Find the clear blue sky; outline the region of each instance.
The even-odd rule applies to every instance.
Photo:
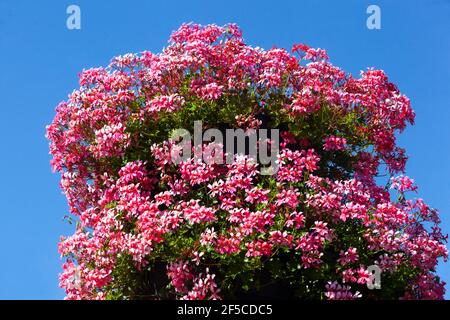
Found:
[[[72,230],[62,220],[67,211],[66,202],[58,187],[59,177],[51,172],[49,163],[48,144],[44,136],[45,126],[53,119],[55,106],[77,87],[77,75],[83,68],[105,66],[114,55],[147,50],[158,52],[165,46],[170,33],[182,23],[191,21],[203,24],[236,22],[244,31],[244,37],[249,44],[269,48],[274,46],[290,48],[293,43],[300,42],[326,49],[333,63],[354,74],[367,67],[383,68],[390,77],[411,99],[417,115],[415,126],[407,129],[400,139],[400,145],[406,147],[410,158],[406,171],[421,187],[420,195],[433,206],[440,209],[446,232],[450,232],[449,172],[450,154],[450,0],[368,1],[363,0],[329,1],[234,1],[139,1],[135,0],[111,1],[14,1],[0,0],[0,99],[2,151],[0,159],[0,226],[0,298],[21,299],[59,299],[64,296],[57,279],[61,264],[57,251],[57,243],[61,234],[71,234]],[[367,30],[366,25],[366,8],[371,4],[379,4],[382,14],[382,30]],[[66,8],[73,3],[81,7],[82,30],[67,30],[66,25]],[[439,271],[445,280],[450,284],[450,264],[441,264]]]

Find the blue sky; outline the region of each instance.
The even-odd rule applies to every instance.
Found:
[[[420,195],[431,205],[441,211],[445,232],[450,233],[450,205],[449,201],[450,161],[450,19],[450,0],[368,1],[363,0],[329,1],[234,1],[139,1],[135,0],[119,1],[12,1],[0,0],[0,134],[3,144],[0,160],[0,226],[0,299],[61,299],[65,293],[57,286],[61,263],[57,251],[57,244],[61,234],[72,234],[72,229],[62,220],[67,211],[66,202],[58,187],[59,176],[52,173],[49,165],[48,144],[45,138],[45,125],[52,121],[55,106],[77,87],[77,74],[84,68],[103,66],[115,55],[146,50],[158,52],[164,47],[171,32],[184,22],[211,23],[223,24],[235,21],[243,30],[247,43],[265,48],[274,46],[290,48],[293,43],[301,42],[326,49],[333,63],[356,75],[367,67],[383,68],[395,84],[411,98],[416,114],[416,125],[407,129],[399,140],[400,145],[407,148],[410,158],[406,172],[420,185]],[[66,9],[71,3],[81,7],[81,30],[68,30],[66,26]],[[369,30],[366,26],[366,9],[371,3],[381,7],[381,30]],[[450,284],[450,264],[440,264],[439,273]]]

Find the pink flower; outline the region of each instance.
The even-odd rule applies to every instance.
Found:
[[[264,240],[259,239],[259,240],[251,242],[250,242],[246,244],[247,248],[246,256],[249,257],[269,256],[272,252],[272,245],[268,242],[262,241]]]
[[[351,292],[351,287],[338,284],[335,280],[334,282],[328,282],[326,286],[327,292],[325,292],[325,296],[330,300],[352,300],[357,299],[362,297],[362,296],[357,290],[356,294]]]
[[[372,274],[363,267],[362,266],[356,271],[357,283],[360,284],[366,284],[371,280],[371,276]]]
[[[91,150],[96,157],[100,158],[118,156],[122,156],[124,152],[124,149],[128,146],[130,137],[129,134],[125,133],[125,129],[121,122],[114,125],[105,125],[100,129],[95,131],[95,138],[96,144],[91,146]]]
[[[220,236],[217,240],[215,250],[220,254],[231,254],[236,253],[240,251],[241,239],[242,238],[241,234],[237,233],[231,233],[227,236]]]
[[[289,217],[286,221],[285,225],[289,228],[289,227],[293,226],[297,229],[303,228],[304,226],[305,217],[304,216],[301,212],[295,212],[295,211],[291,213]]]
[[[188,290],[187,285],[187,281],[193,279],[194,276],[192,275],[191,270],[187,262],[178,261],[169,265],[167,269],[167,274],[170,280],[171,278],[171,283],[175,290],[180,293],[186,293]]]
[[[292,189],[282,190],[277,196],[278,200],[274,203],[278,206],[285,205],[293,209],[295,209],[299,203],[298,197],[300,196],[300,193],[295,191]]]
[[[340,254],[340,258],[338,259],[338,263],[340,263],[342,265],[344,265],[355,262],[359,259],[359,257],[357,253],[357,249],[352,247],[351,247],[345,251],[343,251],[341,250]]]
[[[172,112],[176,111],[184,105],[185,101],[184,97],[180,96],[176,94],[171,94],[173,95],[163,95],[157,96],[154,98],[147,104],[146,109],[147,110],[151,112],[160,112],[158,111]]]
[[[335,150],[334,151],[344,150],[347,142],[345,138],[333,136],[328,136],[330,137],[325,138],[324,143],[324,150],[329,151]]]
[[[217,235],[213,228],[209,229],[208,227],[201,235],[200,238],[200,242],[203,246],[207,246],[212,245],[214,244],[217,238]]]
[[[293,243],[293,236],[287,233],[287,231],[282,232],[278,230],[276,231],[271,231],[270,234],[270,240],[273,244],[278,245],[285,245],[289,247],[291,247]]]
[[[192,200],[187,203],[183,202],[181,203],[180,207],[184,215],[189,222],[193,224],[195,223],[210,222],[216,220],[215,213],[215,209],[199,205],[199,200]]]
[[[202,98],[208,100],[217,100],[222,94],[222,92],[223,86],[219,85],[216,83],[209,83],[200,89],[201,95]]]
[[[399,176],[391,178],[391,189],[396,189],[401,192],[410,191],[417,191],[417,186],[414,185],[414,180],[406,176],[402,175]]]

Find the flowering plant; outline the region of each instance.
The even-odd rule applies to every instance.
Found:
[[[62,174],[61,183],[76,221],[75,234],[60,240],[59,251],[66,259],[59,280],[69,299],[201,299],[238,298],[248,296],[323,299],[442,299],[445,285],[435,273],[439,257],[447,259],[446,238],[439,227],[439,214],[420,199],[407,199],[406,194],[417,190],[412,180],[403,175],[406,159],[405,150],[396,145],[396,134],[415,121],[409,99],[400,92],[381,70],[368,70],[356,79],[330,63],[324,50],[311,48],[302,44],[293,46],[292,53],[276,48],[265,50],[245,44],[240,29],[234,25],[223,26],[186,24],[172,34],[169,44],[160,54],[145,52],[115,57],[108,67],[85,70],[80,74],[80,87],[58,106],[54,120],[47,128],[53,168]],[[235,155],[231,164],[208,164],[190,158],[175,164],[171,159],[173,144],[169,137],[176,128],[192,129],[195,120],[202,120],[208,128],[278,128],[281,136],[277,160],[278,170],[271,175],[260,175],[260,165],[244,154]],[[376,266],[381,272],[381,286],[373,291],[366,285],[374,279],[369,266]],[[385,186],[378,185],[376,180],[383,172],[390,176]]]

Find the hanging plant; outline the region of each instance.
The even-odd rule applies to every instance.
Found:
[[[55,118],[47,130],[54,169],[62,174],[61,183],[76,221],[75,234],[60,241],[59,250],[66,260],[59,280],[69,299],[214,299],[251,297],[256,298],[349,299],[442,299],[445,286],[435,273],[439,257],[447,258],[446,239],[440,230],[438,213],[419,199],[408,199],[406,194],[417,190],[411,179],[403,175],[407,158],[404,150],[396,145],[396,135],[415,120],[409,101],[381,70],[367,70],[357,79],[331,64],[324,50],[294,44],[292,53],[280,48],[265,50],[245,44],[240,29],[234,25],[223,26],[186,24],[172,34],[168,46],[159,54],[146,52],[115,57],[108,67],[85,70],[80,74],[80,88],[57,107]],[[193,133],[195,121],[202,121],[203,129],[277,129],[280,135],[275,170],[270,174],[262,174],[262,164],[247,154],[231,154],[231,162],[209,163],[193,156],[175,164],[172,156],[176,141],[169,139],[178,128]],[[382,173],[389,175],[385,185],[379,185]],[[201,148],[207,148],[212,143],[202,140]],[[380,272],[377,284],[373,270]]]

